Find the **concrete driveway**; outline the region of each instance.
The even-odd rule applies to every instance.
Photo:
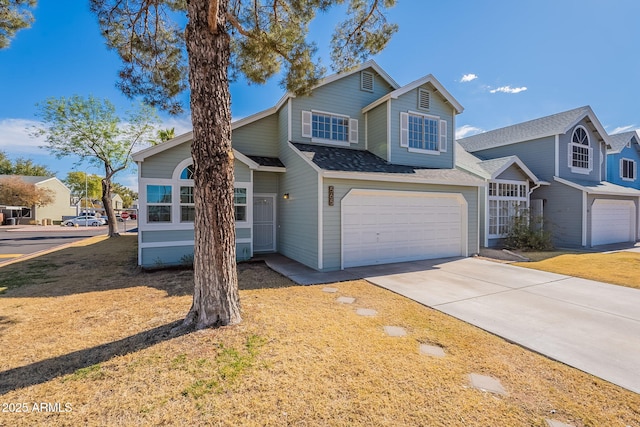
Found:
[[[530,349],[640,394],[640,290],[517,267],[474,258],[425,261],[352,269],[348,269],[355,276],[363,277],[368,281],[474,325]]]

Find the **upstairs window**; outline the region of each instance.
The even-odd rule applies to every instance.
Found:
[[[194,169],[193,165],[190,165],[183,169],[180,175],[180,179],[185,180],[193,180],[194,170]]]
[[[327,143],[344,146],[358,143],[358,120],[349,118],[348,116],[330,113],[314,111],[302,111],[302,137],[311,138],[313,142]]]
[[[636,169],[636,162],[632,160],[624,158],[620,160],[620,176],[623,180],[628,181],[635,181],[637,172]]]
[[[447,122],[439,117],[409,112],[407,113],[400,113],[401,131],[400,145],[409,149],[409,151],[424,152],[431,154],[437,154],[447,151]]]
[[[573,173],[589,174],[593,169],[593,150],[591,146],[588,133],[584,127],[578,125],[575,129],[572,135],[571,141],[568,146],[569,152],[568,151],[569,166]]]

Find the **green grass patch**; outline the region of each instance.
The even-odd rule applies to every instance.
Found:
[[[57,264],[44,261],[34,261],[21,264],[15,264],[4,268],[0,277],[0,294],[10,289],[17,288],[25,285],[49,283],[55,280],[57,277],[55,273],[59,267]]]
[[[96,364],[87,367],[78,369],[72,374],[65,378],[63,381],[69,381],[92,380],[99,380],[105,378],[106,374],[102,370],[101,364]]]

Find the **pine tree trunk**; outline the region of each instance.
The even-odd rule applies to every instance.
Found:
[[[193,304],[184,322],[185,326],[194,324],[197,329],[209,327],[235,324],[241,322],[237,282],[235,240],[233,158],[231,143],[231,119],[228,68],[230,57],[229,37],[224,28],[224,15],[228,8],[228,0],[219,0],[219,30],[214,32],[209,28],[208,19],[209,0],[188,0],[188,22],[186,32],[186,42],[189,60],[189,76],[191,92],[191,108],[193,131],[192,156],[194,161],[195,231],[194,258],[194,288]]]

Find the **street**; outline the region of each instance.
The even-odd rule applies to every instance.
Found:
[[[19,229],[4,227],[0,227],[0,263],[25,255],[49,249],[61,245],[81,240],[85,238],[107,233],[108,228],[106,226],[98,227],[81,227],[77,228],[65,227],[48,227],[26,226]],[[129,231],[137,227],[137,221],[126,221],[126,230]],[[125,223],[118,221],[118,228],[120,232],[125,232]]]

